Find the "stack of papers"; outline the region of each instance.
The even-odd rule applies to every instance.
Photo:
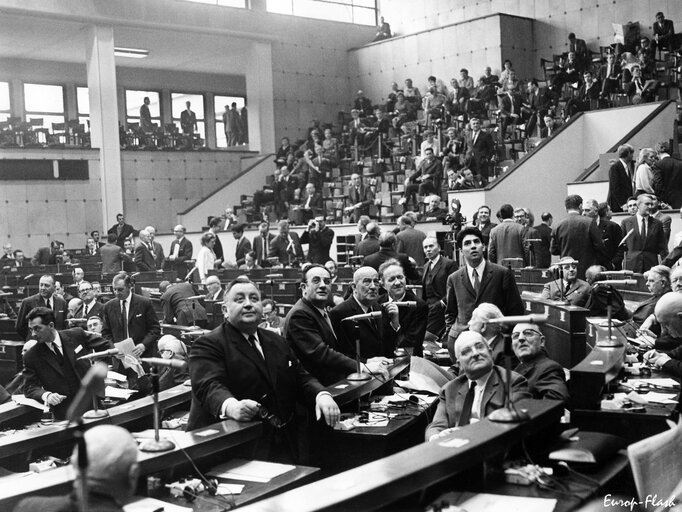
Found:
[[[236,459],[227,463],[220,465],[208,472],[210,476],[222,479],[264,483],[268,482],[274,478],[292,470],[296,467],[291,465],[266,462],[262,461],[248,461],[241,459]]]
[[[192,512],[194,508],[176,505],[168,502],[148,497],[144,497],[123,506],[124,512],[147,512],[151,511],[162,510],[165,512]]]

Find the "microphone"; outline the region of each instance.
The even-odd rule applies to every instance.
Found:
[[[176,359],[166,359],[154,357],[149,358],[140,358],[140,361],[151,365],[168,367],[178,369],[187,369],[187,362],[182,360]]]
[[[196,296],[185,297],[185,300],[195,300],[204,299],[205,297],[205,295],[194,295]]]
[[[417,301],[396,301],[392,302],[387,302],[383,305],[387,305],[392,303],[399,307],[403,307],[407,308],[414,309],[417,307]]]
[[[542,239],[540,238],[528,238],[523,240],[526,242],[542,242]]]
[[[88,371],[81,381],[81,386],[67,412],[67,417],[69,424],[80,418],[85,411],[92,405],[92,395],[104,395],[104,382],[108,372],[108,367],[103,363],[95,363]]]
[[[533,323],[537,324],[541,323],[545,323],[549,321],[548,315],[542,314],[528,314],[530,315],[507,316],[499,318],[487,319],[485,323],[492,324],[505,324],[528,323]]]
[[[23,278],[25,280],[23,281],[27,281],[30,280],[33,276],[34,278],[34,274],[29,274]]]
[[[619,247],[625,244],[626,240],[634,233],[634,228],[633,228],[628,231],[628,232],[623,238],[618,246]]]
[[[621,270],[617,271],[603,271],[598,274],[601,276],[629,276],[633,275],[634,272],[630,270]]]
[[[637,280],[633,279],[622,279],[618,280],[601,280],[594,283],[593,287],[600,285],[637,285]]]
[[[198,267],[195,265],[188,273],[185,278],[184,281],[188,283],[193,273],[198,270]]]
[[[77,360],[88,360],[120,354],[119,349],[115,348],[109,349],[104,351],[96,352],[79,357]]]
[[[376,318],[381,318],[383,312],[379,311],[375,311],[367,313],[355,315],[342,319],[342,321],[352,321],[356,322],[362,320],[366,320]]]

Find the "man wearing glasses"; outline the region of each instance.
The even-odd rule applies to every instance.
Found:
[[[558,279],[549,282],[544,285],[542,294],[542,298],[554,301],[568,301],[571,305],[583,307],[585,305],[590,294],[591,288],[587,282],[577,278],[578,262],[569,256],[559,260],[558,266],[561,270],[561,274]]]
[[[286,342],[277,334],[257,327],[262,320],[262,306],[260,292],[254,283],[242,276],[233,281],[227,288],[223,310],[226,321],[210,333],[197,339],[192,346],[189,366],[193,395],[188,425],[188,431],[200,428],[226,418],[241,421],[250,421],[256,418],[263,419],[263,434],[253,450],[249,450],[249,457],[267,461],[291,463],[297,460],[297,433],[295,415],[297,401],[314,409],[317,420],[323,416],[328,425],[333,426],[338,422],[340,414],[338,406],[319,382],[304,369]]]
[[[104,309],[103,304],[97,301],[95,295],[93,285],[87,281],[82,281],[78,287],[79,298],[83,301],[81,307],[75,312],[74,317],[81,319],[88,319],[93,316],[102,317]]]
[[[61,297],[55,293],[55,278],[51,275],[43,275],[39,281],[39,293],[24,299],[21,304],[18,314],[16,324],[16,331],[23,340],[29,339],[29,334],[27,316],[30,311],[37,307],[46,307],[52,310],[55,316],[55,327],[58,329],[64,329],[66,325],[65,323],[68,316],[68,310],[66,301]]]
[[[526,323],[520,323],[514,327],[511,337],[513,350],[520,362],[514,371],[528,380],[528,389],[535,399],[550,399],[568,402],[569,396],[566,384],[564,369],[556,362],[549,358],[545,350],[545,338],[536,324]]]

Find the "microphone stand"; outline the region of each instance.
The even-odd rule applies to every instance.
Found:
[[[77,460],[78,468],[78,475],[77,480],[79,484],[78,487],[78,503],[80,512],[86,512],[89,510],[88,503],[88,489],[87,478],[88,460],[86,443],[84,437],[84,433],[85,431],[82,417],[77,419],[76,424],[77,428],[74,432],[74,435],[78,449],[78,456]]]
[[[612,304],[613,290],[607,282],[597,282],[594,287],[604,286],[604,291],[606,296],[607,306],[607,321],[608,337],[606,342],[601,341],[596,343],[597,346],[604,347],[618,347],[622,346],[622,343],[615,339],[612,334],[613,330],[613,306]]]
[[[559,282],[559,286],[560,290],[561,298],[560,302],[564,304],[568,304],[568,302],[565,294],[564,277],[564,272],[563,267],[559,266],[558,268]]]
[[[360,349],[360,343],[359,322],[356,320],[354,320],[355,342],[355,346],[356,372],[350,374],[347,378],[348,381],[357,381],[357,382],[370,380],[371,376],[369,374],[361,372]]]
[[[505,404],[503,408],[493,411],[488,417],[489,421],[507,423],[518,423],[530,420],[529,414],[525,411],[521,411],[517,410],[512,401],[511,396],[511,363],[512,355],[511,336],[506,333],[503,335],[504,339],[505,379],[504,384],[505,400]],[[494,371],[499,372],[495,366]],[[502,377],[498,372],[498,378]]]
[[[141,442],[139,449],[145,452],[162,452],[171,450],[175,448],[175,444],[171,441],[167,439],[160,439],[159,434],[160,415],[158,398],[159,390],[159,377],[157,365],[152,364],[150,374],[153,392],[153,416],[155,435],[154,439],[148,439]]]
[[[92,400],[93,408],[92,410],[89,410],[82,414],[82,418],[80,422],[82,425],[82,419],[95,419],[101,418],[107,416],[107,412],[104,410],[98,410],[98,402],[96,394],[93,392]],[[95,360],[90,360],[91,367],[95,365]],[[79,459],[80,457],[80,445],[79,447]]]

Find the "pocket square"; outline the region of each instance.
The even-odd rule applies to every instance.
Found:
[[[143,314],[138,314],[137,313],[136,318],[140,318],[142,315]]]
[[[288,366],[291,367],[292,365],[292,361],[289,360],[288,362]]]
[[[79,345],[75,348],[74,353],[77,354],[83,349],[82,345]]]

